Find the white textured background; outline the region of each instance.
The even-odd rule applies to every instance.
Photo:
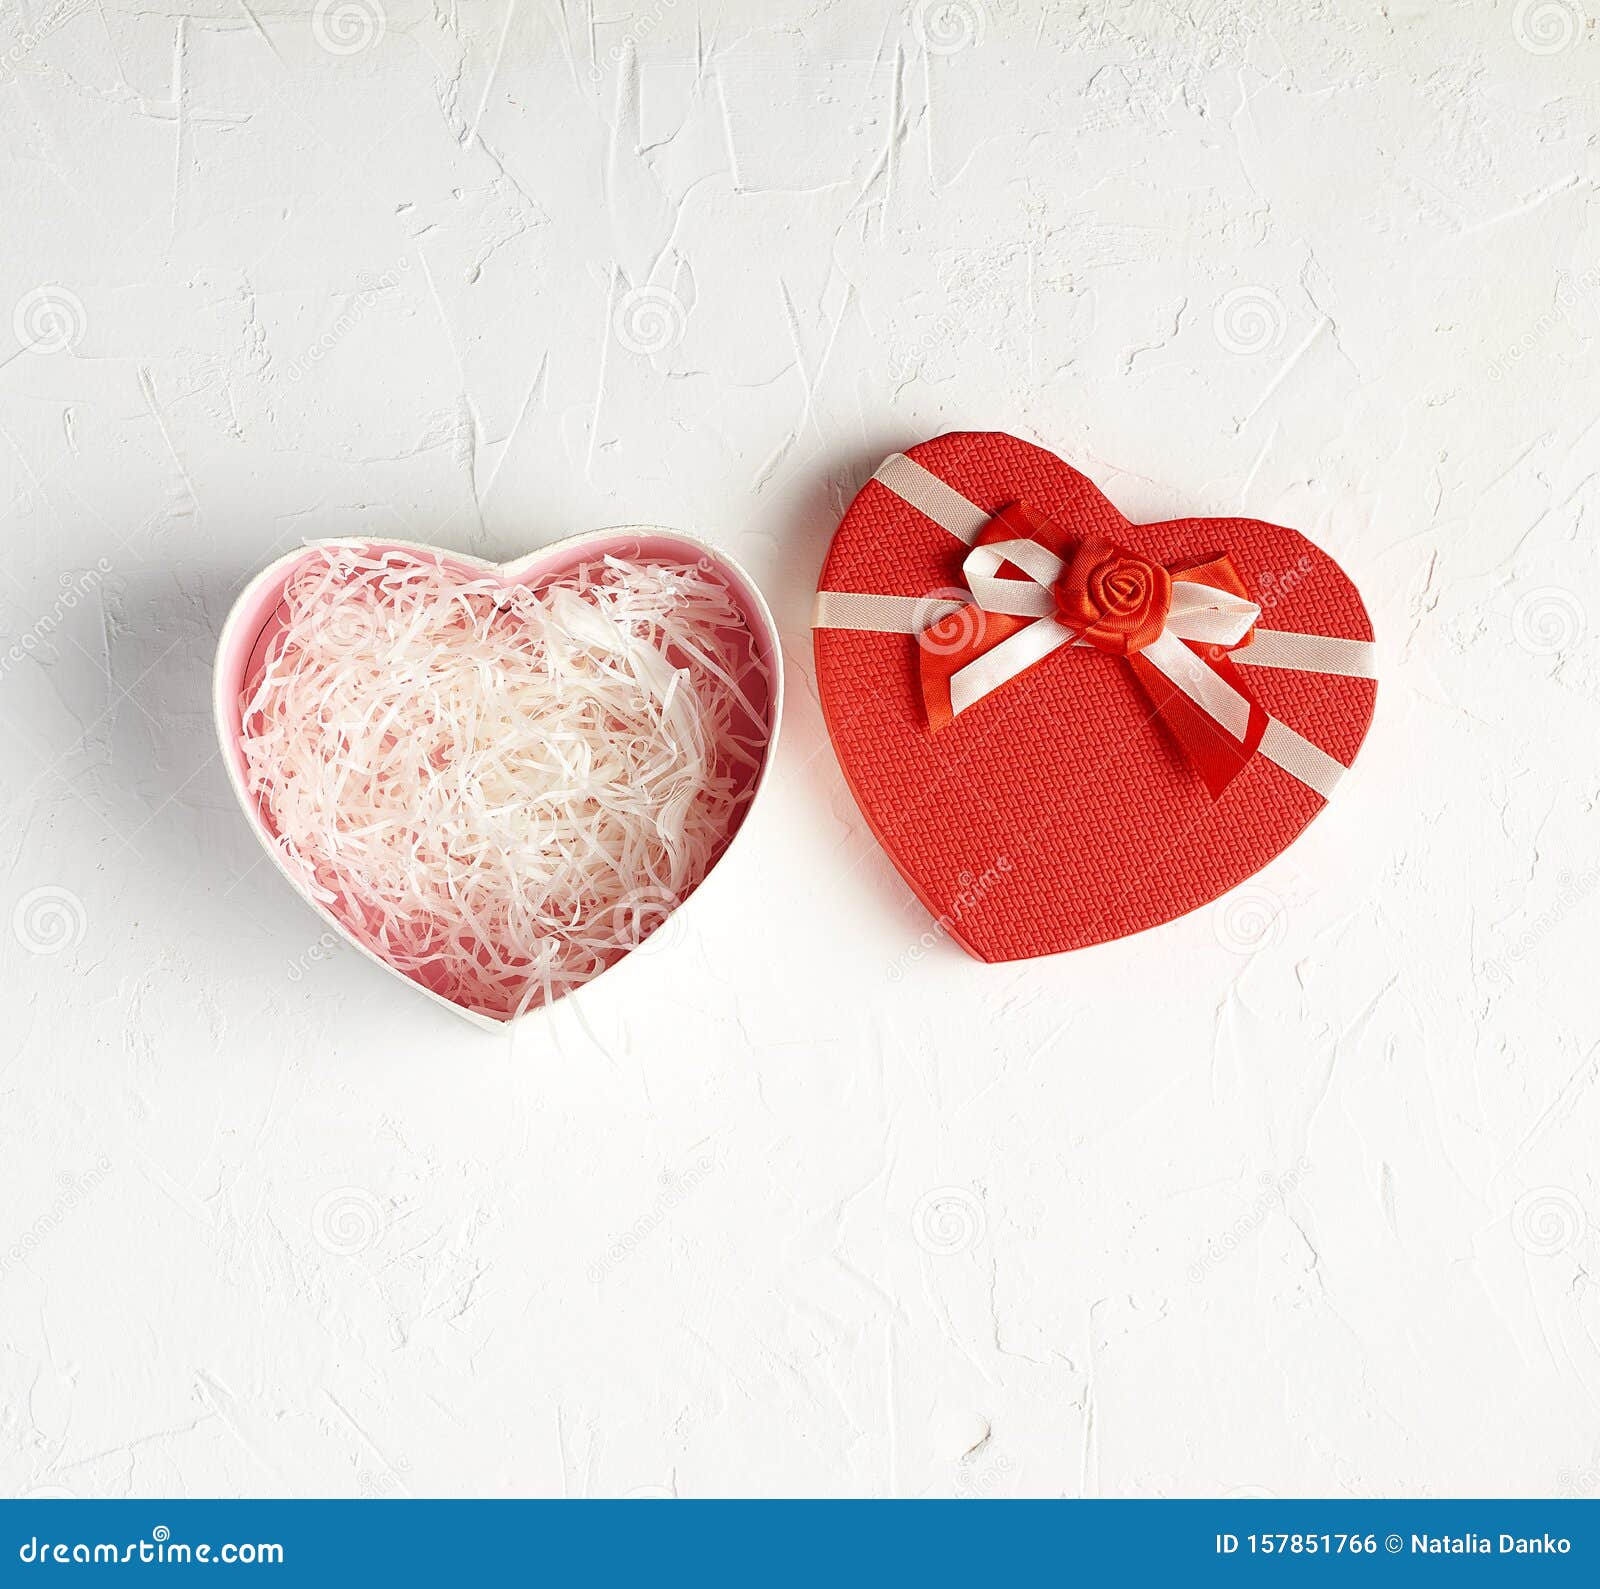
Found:
[[[1310,0],[902,7],[553,1],[9,0],[0,16],[0,478],[5,558],[0,578],[0,1493],[185,1494],[1540,1494],[1600,1492],[1600,1032],[1594,984],[1600,778],[1600,38],[1586,1]],[[1133,518],[1236,511],[1300,526],[1340,558],[1366,594],[1386,651],[1378,717],[1356,777],[1299,844],[1233,899],[1138,939],[1038,964],[983,968],[933,938],[843,791],[816,714],[806,616],[818,566],[841,508],[885,452],[953,427],[1011,428],[1088,470]],[[255,848],[213,753],[208,674],[218,624],[247,576],[302,537],[373,531],[508,557],[570,530],[643,518],[708,533],[752,567],[784,625],[793,698],[776,783],[720,879],[652,951],[509,1041],[471,1031],[328,940]]]

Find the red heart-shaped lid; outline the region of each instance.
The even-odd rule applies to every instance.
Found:
[[[820,578],[815,648],[820,704],[846,780],[881,845],[943,929],[981,960],[1006,961],[1075,949],[1151,927],[1207,904],[1252,875],[1286,847],[1321,809],[1340,770],[1354,760],[1375,709],[1370,621],[1356,588],[1334,560],[1295,530],[1246,518],[1184,519],[1139,526],[1127,521],[1088,479],[1043,449],[1002,433],[952,433],[894,456],[857,495],[839,525]],[[1226,560],[1260,613],[1245,643],[1218,664],[1256,703],[1235,776],[1214,796],[1171,711],[1163,710],[1128,659],[1069,640],[943,721],[925,696],[929,617],[970,584],[970,548],[1000,533],[978,527],[1018,503],[1070,545],[1102,541],[1173,572]],[[1196,645],[1179,657],[1219,654]]]

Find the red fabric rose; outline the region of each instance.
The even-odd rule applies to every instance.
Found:
[[[1142,650],[1162,633],[1170,605],[1172,580],[1166,569],[1102,537],[1090,536],[1080,542],[1054,588],[1060,620],[1096,648],[1114,655],[1131,656]]]

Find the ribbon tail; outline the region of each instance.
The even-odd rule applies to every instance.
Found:
[[[968,604],[925,628],[917,637],[918,666],[929,731],[936,734],[951,723],[962,704],[953,699],[953,680],[963,669],[1038,620],[988,612]]]
[[[1245,702],[1248,709],[1242,737],[1236,737],[1141,653],[1128,658],[1135,676],[1167,728],[1200,775],[1212,799],[1219,798],[1256,752],[1270,720],[1241,674],[1225,653],[1209,654],[1217,648],[1186,645],[1200,665],[1218,675]]]

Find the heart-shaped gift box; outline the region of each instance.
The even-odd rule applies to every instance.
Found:
[[[252,830],[284,875],[328,925],[367,957],[417,990],[482,1028],[504,1031],[511,1021],[457,1003],[390,964],[348,929],[345,923],[307,890],[304,879],[288,863],[247,788],[242,715],[243,696],[285,620],[284,591],[299,570],[326,549],[351,549],[374,558],[397,554],[428,559],[461,578],[537,588],[603,558],[693,564],[725,588],[748,636],[749,671],[739,682],[758,717],[762,752],[758,766],[749,773],[736,821],[711,866],[720,867],[763,786],[775,752],[782,702],[781,651],[772,615],[756,586],[735,561],[710,545],[673,529],[636,525],[594,531],[566,538],[509,563],[494,563],[418,543],[383,539],[346,539],[307,543],[270,564],[239,594],[220,635],[214,678],[214,712],[222,755],[232,785]],[[673,911],[673,915],[699,902],[710,873]]]
[[[856,496],[836,531],[819,580],[814,639],[819,694],[828,729],[849,787],[882,846],[942,929],[980,960],[1004,962],[1085,947],[1157,925],[1217,899],[1279,854],[1321,809],[1366,736],[1377,695],[1371,623],[1354,585],[1332,559],[1295,530],[1241,517],[1132,524],[1082,475],[1045,450],[1004,433],[952,433],[891,456]]]

